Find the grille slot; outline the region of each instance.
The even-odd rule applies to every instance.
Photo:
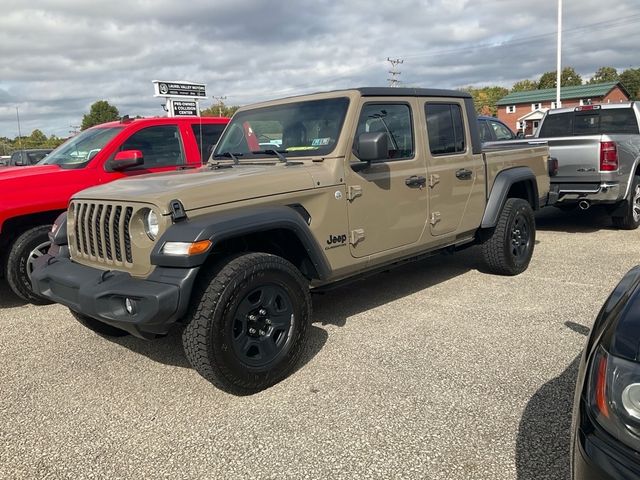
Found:
[[[74,218],[73,232],[76,238],[70,244],[72,248],[72,255],[92,261],[117,266],[122,266],[128,268],[133,268],[134,250],[132,243],[130,226],[132,219],[138,208],[134,207],[105,203],[81,202],[73,201],[69,212]]]

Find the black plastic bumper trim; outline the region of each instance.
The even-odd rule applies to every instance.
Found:
[[[165,334],[177,320],[183,317],[187,310],[193,284],[198,272],[199,268],[169,268],[157,267],[151,275],[145,279],[134,278],[129,273],[117,271],[105,271],[75,263],[67,258],[54,258],[46,254],[39,261],[32,275],[32,281],[35,291],[49,299],[67,306],[75,311],[126,331],[141,338],[153,338],[159,334]],[[135,312],[129,315],[125,308],[125,297],[135,301]]]

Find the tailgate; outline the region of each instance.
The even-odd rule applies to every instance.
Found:
[[[566,183],[601,182],[600,167],[600,149],[601,135],[594,136],[565,137],[545,138],[536,139],[529,143],[534,143],[538,141],[543,141],[547,143],[549,147],[550,155],[558,160],[558,174],[552,178],[552,182],[557,183],[561,182]]]

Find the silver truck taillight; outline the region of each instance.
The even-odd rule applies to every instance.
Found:
[[[618,169],[618,159],[617,148],[615,142],[600,142],[600,171],[614,171]]]

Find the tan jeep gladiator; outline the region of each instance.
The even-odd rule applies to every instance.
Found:
[[[66,306],[82,324],[103,335],[131,334],[148,339],[167,333],[175,323],[184,324],[183,343],[188,361],[201,375],[223,389],[239,394],[253,393],[280,381],[293,369],[304,348],[311,319],[311,291],[444,250],[479,244],[489,272],[506,275],[517,275],[527,268],[535,245],[534,211],[549,203],[548,147],[525,145],[482,150],[472,98],[464,92],[431,89],[363,88],[288,98],[245,107],[236,113],[219,141],[206,168],[128,179],[82,191],[72,198],[67,215],[58,218],[51,232],[52,247],[48,255],[41,258],[32,276],[36,292]]]

